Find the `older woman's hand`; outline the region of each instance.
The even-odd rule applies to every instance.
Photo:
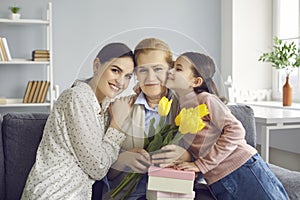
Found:
[[[120,153],[118,160],[118,163],[122,163],[122,167],[121,167],[124,171],[131,172],[146,173],[151,163],[150,162],[150,157],[149,153],[145,150],[141,148],[134,148],[127,151]]]

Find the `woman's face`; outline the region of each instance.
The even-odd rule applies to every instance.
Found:
[[[166,87],[174,90],[177,92],[185,92],[193,91],[194,83],[195,78],[194,78],[192,69],[193,67],[192,63],[184,57],[182,56],[181,56],[176,59],[174,65],[175,66],[168,71],[168,75],[166,83]]]
[[[166,60],[166,54],[164,51],[156,50],[152,50],[154,51],[149,51],[145,53],[141,53],[137,58],[137,66],[136,73],[139,84],[141,89],[146,96],[153,97],[160,95],[165,94],[166,90],[165,84],[167,75],[167,72],[169,68],[168,62]]]
[[[117,58],[107,62],[102,65],[98,63],[98,67],[94,67],[95,74],[100,78],[98,82],[97,88],[96,95],[98,99],[102,99],[105,97],[113,98],[119,94],[127,88],[130,82],[133,73],[134,65],[133,59],[130,57],[120,57],[122,58]],[[97,65],[97,63],[94,63],[94,66]]]

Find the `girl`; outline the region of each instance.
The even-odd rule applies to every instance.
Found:
[[[127,88],[133,72],[134,66],[133,53],[127,46],[121,43],[111,43],[102,48],[94,60],[93,67],[94,74],[92,78],[87,81],[77,81],[72,88],[65,90],[60,96],[50,114],[44,129],[43,137],[37,151],[36,161],[32,168],[27,180],[22,199],[91,199],[92,195],[92,186],[95,181],[103,178],[112,164],[117,159],[121,143],[124,141],[125,137],[124,133],[120,132],[120,126],[128,114],[130,105],[125,99],[118,100],[108,109],[111,99]],[[109,109],[111,114],[117,110],[123,115],[109,115]]]
[[[268,166],[262,159],[254,148],[246,143],[245,137],[245,131],[241,123],[235,118],[219,96],[216,86],[212,79],[215,72],[215,64],[211,58],[203,54],[191,52],[187,52],[179,56],[175,62],[174,67],[169,70],[166,86],[171,89],[175,90],[179,97],[180,108],[185,108],[194,107],[200,104],[206,104],[210,113],[202,119],[206,125],[205,128],[198,132],[195,138],[192,134],[185,135],[183,142],[194,158],[194,162],[181,162],[175,165],[179,169],[201,172],[217,199],[275,199],[288,199],[288,195],[280,182],[270,170]]]

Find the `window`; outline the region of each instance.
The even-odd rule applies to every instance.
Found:
[[[299,13],[299,0],[274,0],[274,36],[278,36],[281,40],[293,41],[299,45],[300,40],[299,21],[300,16]],[[273,99],[280,99],[282,95],[282,87],[285,82],[285,72],[283,71],[273,70],[273,89],[272,87],[273,93]],[[300,68],[296,68],[290,76],[290,82],[293,88],[293,101],[297,101],[300,102]]]

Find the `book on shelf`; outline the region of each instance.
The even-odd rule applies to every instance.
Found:
[[[6,51],[4,45],[3,39],[4,38],[0,37],[0,48],[2,59],[2,61],[8,61],[8,59]]]
[[[48,54],[33,54],[32,58],[50,58],[50,55]]]
[[[47,80],[43,89],[41,98],[39,102],[40,103],[44,103],[46,99],[46,97],[50,84],[49,80],[48,82]]]
[[[4,97],[0,97],[0,104],[6,104],[7,103],[7,99]]]
[[[41,49],[35,49],[37,50],[33,50],[32,53],[35,54],[49,54],[49,50]]]
[[[50,55],[48,50],[33,50],[32,53],[32,60],[35,61],[49,61],[50,59]]]
[[[4,56],[2,52],[1,47],[0,48],[0,61],[4,61]]]
[[[11,61],[12,59],[8,45],[7,39],[3,37],[2,40],[4,46],[5,52],[6,52],[8,61]]]
[[[35,91],[37,87],[37,81],[31,81],[33,82],[32,85],[31,90],[30,90],[28,98],[27,103],[32,103],[33,98]]]
[[[33,58],[32,61],[49,61],[51,59],[49,58]]]
[[[37,98],[36,102],[41,103],[42,101],[43,92],[47,83],[47,81],[41,81],[41,84],[39,92],[37,96]]]
[[[45,102],[47,93],[50,83],[49,81],[41,81],[31,80],[33,81],[28,81],[27,85],[23,99],[23,103],[43,103]]]
[[[28,81],[27,85],[23,99],[23,103],[28,103],[28,100],[29,96],[33,83],[33,81]]]
[[[38,95],[39,95],[42,83],[42,81],[37,81],[37,85],[33,95],[31,103],[39,103],[37,101]]]

